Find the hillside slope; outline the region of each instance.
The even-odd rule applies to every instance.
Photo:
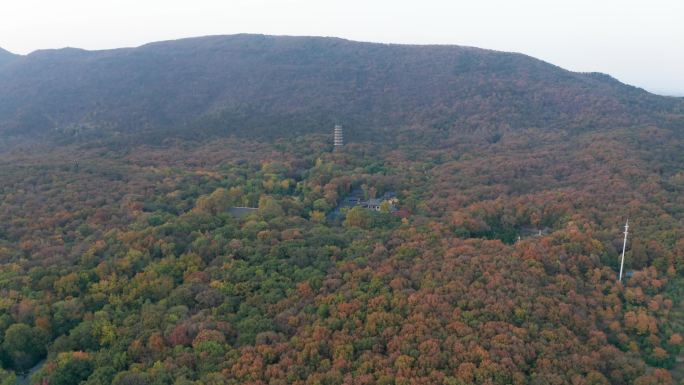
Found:
[[[622,84],[606,75],[573,73],[524,55],[453,46],[420,46],[359,43],[334,38],[235,35],[196,38],[148,44],[141,47],[101,51],[70,49],[36,51],[0,68],[0,131],[18,134],[54,131],[72,134],[99,134],[116,131],[124,132],[194,130],[282,135],[288,133],[328,130],[331,123],[337,121],[358,132],[383,128],[427,128],[451,131],[502,131],[524,127],[559,127],[573,129],[622,126],[660,121],[667,114],[683,111],[681,100],[656,96],[637,88]]]
[[[19,55],[12,54],[12,53],[1,48],[0,49],[0,67],[1,67],[9,63],[14,60],[19,58]]]

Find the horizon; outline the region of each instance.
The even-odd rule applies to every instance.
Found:
[[[5,4],[0,31],[0,47],[17,54],[26,54],[35,50],[74,47],[91,50],[138,46],[146,43],[199,36],[251,33],[270,35],[311,36],[332,36],[355,41],[420,45],[433,44],[467,46],[525,54],[575,72],[599,72],[608,74],[624,83],[636,86],[661,95],[684,96],[684,54],[675,48],[684,45],[684,24],[679,22],[679,16],[684,13],[684,3],[671,0],[608,0],[598,3],[587,0],[561,0],[551,3],[538,0],[522,0],[514,3],[498,0],[462,4],[437,0],[426,0],[420,3],[380,0],[370,3],[359,0],[319,2],[308,0],[271,1],[263,0],[221,2],[213,0],[199,0],[191,4],[178,0],[152,0],[142,3],[129,0],[90,2],[79,0],[43,3],[35,0]]]

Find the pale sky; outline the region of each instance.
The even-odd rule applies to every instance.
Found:
[[[37,49],[71,47],[98,49],[135,46],[154,41],[206,35],[244,33],[333,36],[362,41],[425,44],[454,44],[525,53],[574,71],[595,71],[607,73],[626,83],[639,86],[655,93],[684,96],[684,0],[475,0],[469,1],[423,0],[415,1],[393,0],[195,0],[0,0],[0,47],[16,53],[25,54]]]

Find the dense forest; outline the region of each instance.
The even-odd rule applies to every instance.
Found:
[[[0,384],[98,385],[341,384],[674,384],[684,379],[684,194],[684,100],[659,97],[598,74],[575,74],[522,55],[458,47],[389,46],[319,38],[282,38],[240,35],[158,43],[131,49],[90,52],[71,49],[20,56],[0,53]],[[353,193],[365,199],[394,195],[397,200],[376,210],[342,204]],[[631,223],[623,282],[616,281],[625,220]],[[345,147],[333,151],[332,122],[345,125]],[[256,208],[237,215],[233,207]]]

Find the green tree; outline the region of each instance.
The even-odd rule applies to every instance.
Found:
[[[0,385],[15,385],[16,381],[16,376],[13,372],[5,370],[1,368],[0,369]]]
[[[384,214],[388,214],[391,213],[392,207],[391,203],[388,201],[383,201],[380,205],[380,212]]]
[[[325,200],[325,199],[321,198],[313,202],[313,206],[314,210],[325,212],[329,211],[331,208],[330,204]]]
[[[259,200],[259,212],[265,219],[270,219],[284,215],[284,212],[281,206],[276,200],[271,197],[267,196],[262,196]]]
[[[7,329],[3,343],[3,348],[7,353],[12,361],[13,368],[19,371],[25,371],[34,365],[46,355],[46,349],[47,337],[43,331],[37,328],[33,328],[28,325],[22,323],[18,323],[12,325]]]
[[[78,384],[89,377],[93,371],[93,363],[88,359],[84,357],[71,357],[64,359],[64,362],[60,362],[54,373],[50,377],[49,385],[67,385]]]
[[[112,382],[117,373],[117,372],[113,367],[109,366],[100,366],[90,375],[84,385],[107,385],[112,384]]]
[[[368,229],[372,226],[373,222],[373,218],[371,213],[366,209],[359,206],[355,206],[347,212],[346,217],[344,222],[344,226],[349,227],[358,227]]]

